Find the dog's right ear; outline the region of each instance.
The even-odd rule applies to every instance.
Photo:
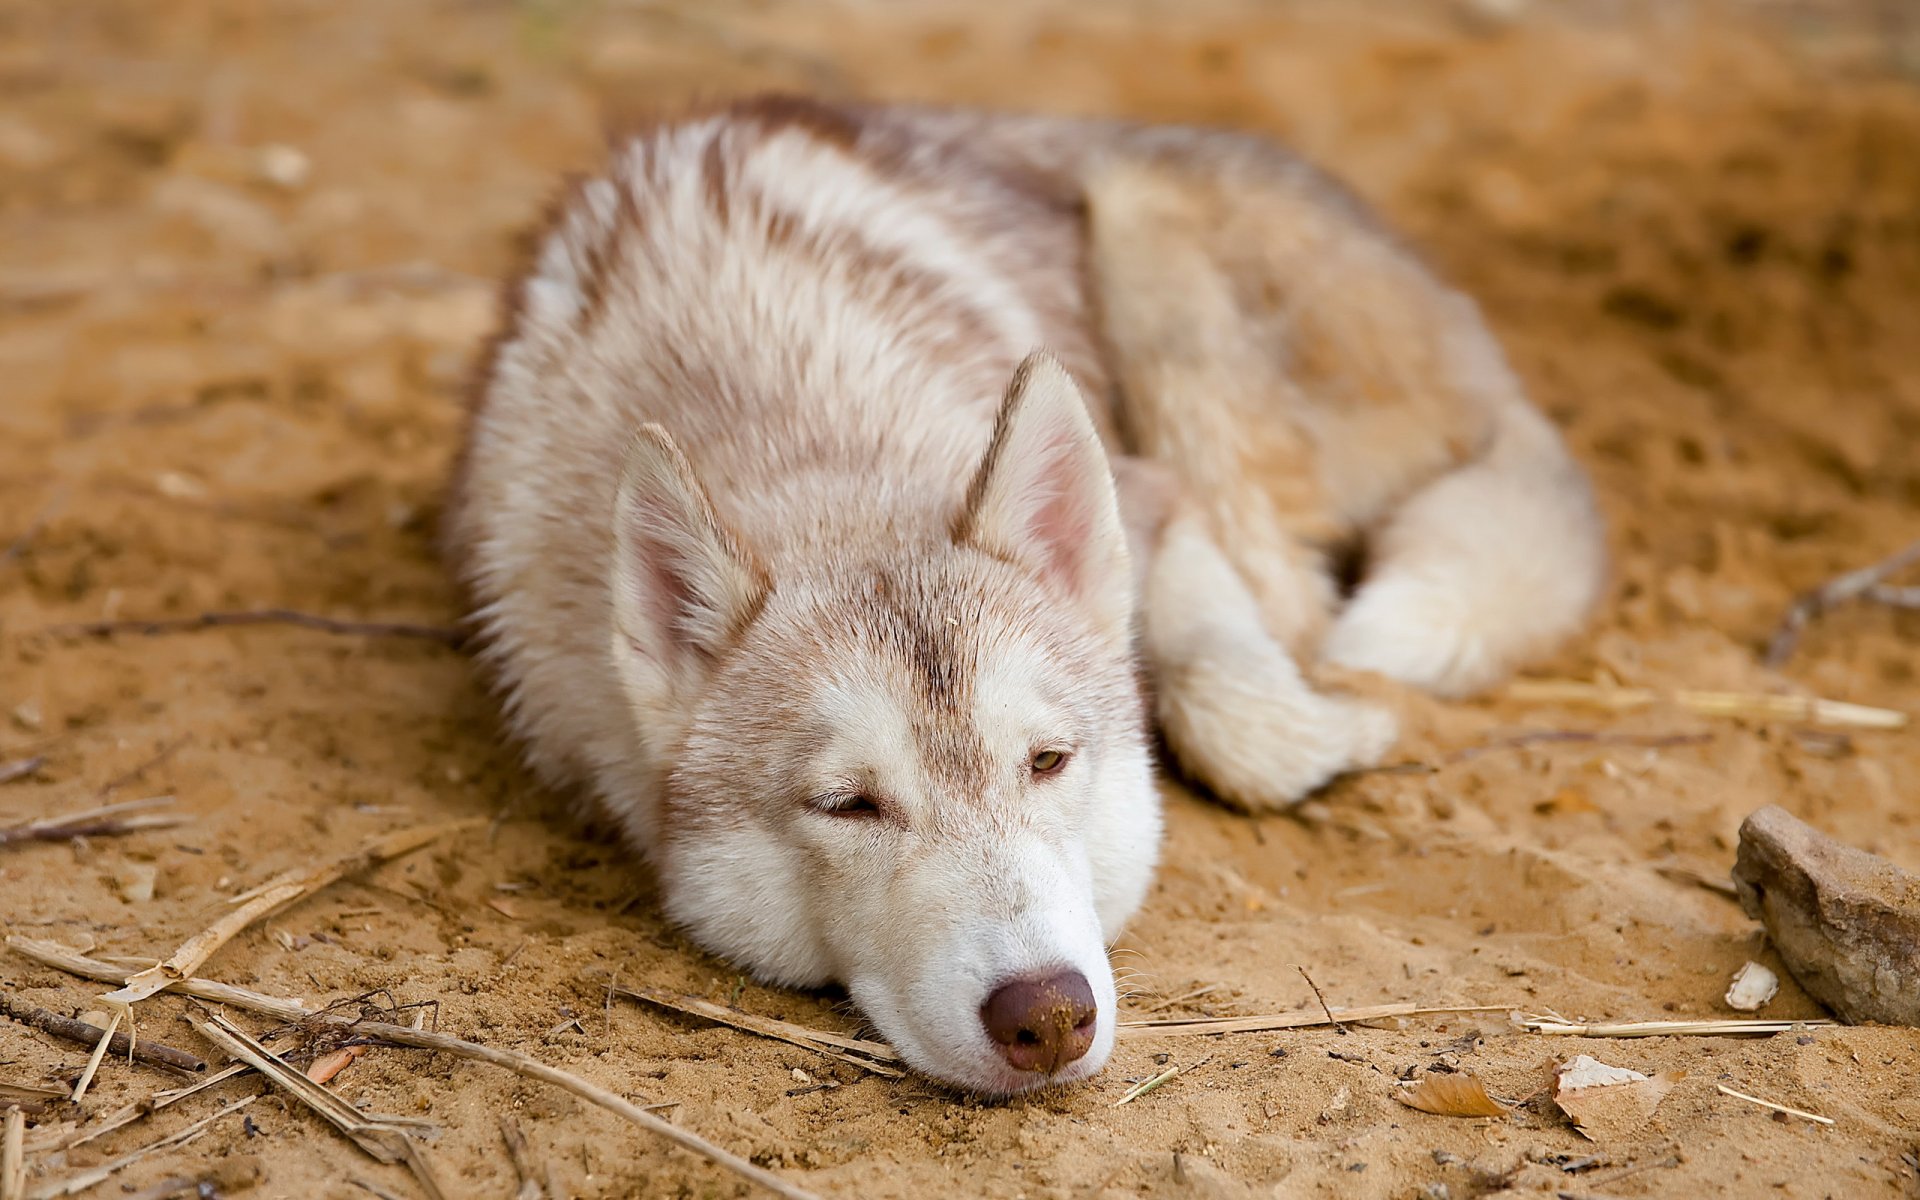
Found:
[[[615,506],[612,594],[616,629],[628,647],[671,681],[683,680],[690,669],[703,669],[755,618],[770,588],[765,572],[718,515],[684,455],[661,426],[648,424],[628,447]]]

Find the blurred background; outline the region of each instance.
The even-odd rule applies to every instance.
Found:
[[[581,838],[518,771],[466,662],[435,645],[268,629],[90,642],[42,636],[55,623],[273,607],[447,625],[458,615],[433,537],[470,371],[530,227],[566,172],[592,169],[610,131],[697,99],[766,88],[1226,124],[1272,133],[1346,178],[1484,308],[1524,379],[1597,480],[1610,523],[1616,575],[1595,627],[1543,671],[1640,687],[1790,691],[1920,712],[1913,613],[1853,607],[1819,621],[1783,669],[1762,664],[1763,646],[1795,593],[1909,544],[1920,530],[1920,11],[1914,0],[1110,0],[842,0],[7,0],[0,4],[0,761],[41,755],[46,765],[0,792],[9,815],[50,811],[178,741],[156,778],[196,819],[182,839],[26,850],[0,864],[0,912],[48,936],[146,954],[195,930],[224,898],[292,862],[340,853],[391,813],[497,816],[496,836],[422,870],[329,892],[216,960],[226,977],[325,999],[381,986],[443,1000],[442,1027],[475,1030],[678,1105],[673,1117],[833,1194],[1046,1196],[1467,1195],[1564,1187],[1587,1142],[1538,1112],[1491,1126],[1412,1115],[1386,1098],[1393,1074],[1449,1054],[1513,1097],[1538,1094],[1549,1051],[1466,1026],[1285,1043],[1249,1039],[1143,1103],[1114,1111],[1111,1094],[1166,1058],[1124,1048],[1111,1087],[995,1108],[836,1069],[795,1050],[625,1007],[602,1010],[606,971],[824,1025],[849,1020],[826,999],[754,987],[677,939],[625,851]],[[1724,877],[1741,818],[1778,802],[1856,844],[1920,868],[1913,736],[1656,712],[1612,719],[1490,702],[1416,708],[1402,754],[1437,767],[1349,779],[1295,818],[1243,819],[1174,791],[1167,868],[1127,944],[1136,1004],[1159,1015],[1272,1011],[1313,1004],[1292,964],[1308,964],[1333,1002],[1530,1003],[1615,1019],[1715,1013],[1732,970],[1771,951],[1726,897],[1685,880]],[[1615,1164],[1686,1159],[1619,1184],[1617,1195],[1912,1195],[1920,1045],[1909,1032],[1853,1029],[1769,1042],[1646,1042],[1609,1060],[1693,1075],[1639,1139],[1600,1150]],[[344,1076],[348,1095],[445,1122],[439,1153],[479,1195],[511,1192],[491,1114],[516,1110],[573,1195],[730,1195],[709,1170],[509,1080],[381,1051]],[[269,1176],[281,1195],[333,1195],[352,1152],[303,1115],[275,1111]],[[1823,1134],[1715,1104],[1710,1081],[1729,1078],[1841,1118]],[[1604,723],[1670,749],[1564,743],[1458,758],[1453,750],[1546,727]],[[66,1012],[86,1002],[84,987],[6,959],[0,980]],[[0,1062],[49,1069],[47,1048],[0,1024]],[[136,903],[119,886],[126,854],[153,868],[158,884]],[[187,1157],[251,1149],[220,1126]],[[1789,982],[1774,1015],[1821,1011]],[[101,1104],[143,1094],[102,1076]],[[835,1081],[796,1096],[793,1070]]]

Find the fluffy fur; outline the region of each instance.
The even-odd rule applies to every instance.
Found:
[[[1484,686],[1575,629],[1601,582],[1600,532],[1587,487],[1549,423],[1529,406],[1470,302],[1439,284],[1339,188],[1269,143],[1237,134],[1036,117],[845,107],[768,97],[664,123],[618,146],[604,174],[575,187],[540,244],[491,359],[449,508],[449,532],[514,734],[543,778],[588,789],[657,870],[668,912],[706,946],[781,984],[839,982],[921,1071],[981,1092],[1012,1093],[1048,1080],[1003,1063],[979,1022],[982,1000],[1006,978],[1072,967],[1093,981],[1099,1012],[1093,1049],[1053,1080],[1096,1072],[1113,1045],[1116,995],[1103,949],[1145,896],[1161,830],[1147,734],[1155,720],[1186,772],[1235,805],[1271,809],[1386,751],[1395,733],[1385,711],[1311,688],[1299,666],[1319,656],[1454,695]],[[1369,566],[1355,596],[1341,604],[1330,562],[1363,540]]]

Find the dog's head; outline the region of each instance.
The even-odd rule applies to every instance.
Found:
[[[1052,360],[1035,356],[1014,376],[987,451],[948,532],[886,548],[870,562],[827,558],[774,579],[731,531],[665,433],[649,428],[630,453],[616,511],[613,648],[641,738],[667,770],[656,854],[668,913],[706,945],[772,981],[801,986],[838,981],[914,1068],[975,1091],[1002,1094],[1088,1077],[1104,1064],[1115,1038],[1116,994],[1104,947],[1143,898],[1157,851],[1160,818],[1131,653],[1132,579],[1109,466],[1073,381]]]

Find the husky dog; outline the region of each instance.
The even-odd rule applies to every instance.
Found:
[[[1271,811],[1387,751],[1396,729],[1385,709],[1316,688],[1302,668],[1328,661],[1453,696],[1484,687],[1577,628],[1603,581],[1602,534],[1589,488],[1552,425],[1530,405],[1471,302],[1440,284],[1339,186],[1265,140],[1228,132],[762,97],[663,122],[617,145],[603,173],[572,188],[538,245],[487,366],[449,503],[447,530],[512,732],[543,780],[588,791],[656,871],[667,914],[703,945],[778,985],[839,983],[911,1066],[969,1090],[1001,1095],[1096,1073],[1115,1041],[1116,992],[1105,948],[1144,898],[1161,834],[1150,727],[1189,777],[1238,808]],[[1359,549],[1359,578],[1344,596],[1339,565]]]

